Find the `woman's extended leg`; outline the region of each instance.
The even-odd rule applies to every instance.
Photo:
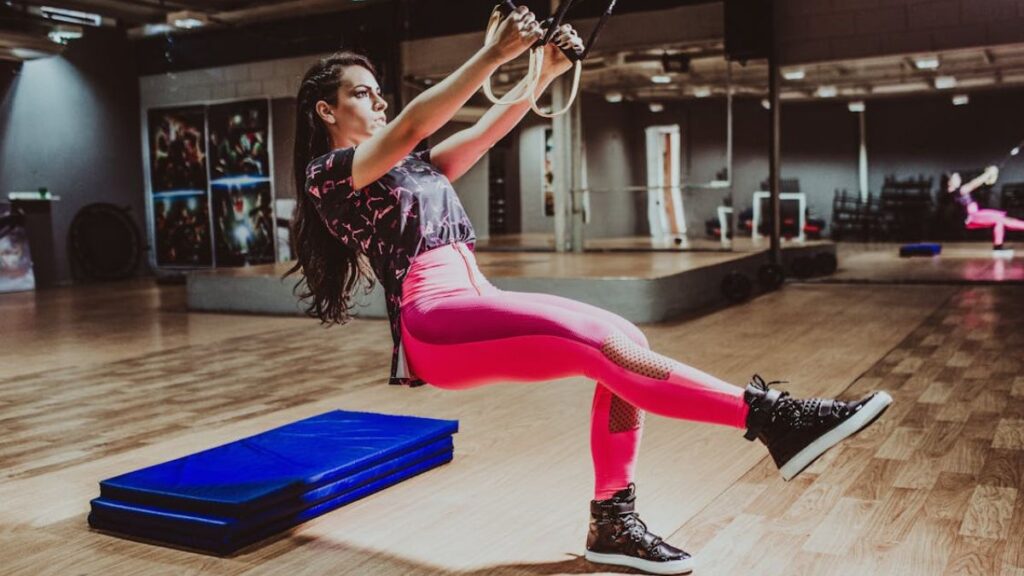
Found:
[[[537,382],[573,376],[585,376],[596,380],[633,406],[668,417],[713,423],[740,428],[745,427],[747,410],[742,389],[638,345],[613,323],[602,317],[578,312],[523,292],[513,297],[496,290],[483,294],[457,295],[434,300],[413,302],[402,308],[403,337],[409,362],[415,373],[435,386],[455,389],[472,387],[496,381]]]
[[[968,228],[974,229],[991,227],[993,230],[993,244],[998,247],[1003,245],[1005,237],[1005,230],[1024,231],[1024,221],[1011,217],[1007,217],[1005,212],[992,209],[982,209],[969,213],[966,223]]]

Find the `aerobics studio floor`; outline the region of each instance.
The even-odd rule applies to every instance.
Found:
[[[605,573],[581,559],[591,486],[587,422],[592,384],[580,378],[535,385],[502,384],[460,394],[383,385],[391,350],[385,321],[364,319],[328,331],[302,318],[190,313],[185,308],[185,288],[140,281],[0,295],[3,322],[0,388],[0,574],[520,574]],[[649,417],[638,473],[639,508],[652,528],[697,556],[699,575],[789,574],[840,575],[1024,574],[1024,353],[1024,287],[1019,280],[1024,259],[1004,261],[996,282],[996,265],[982,245],[948,246],[941,260],[899,260],[893,246],[842,245],[839,272],[829,281],[794,284],[746,303],[693,317],[644,326],[654,349],[743,385],[753,372],[788,381],[793,393],[853,396],[879,387],[891,391],[897,402],[876,426],[836,449],[792,483],[781,482],[761,447],[741,440],[739,431]],[[415,414],[461,420],[455,461],[224,559],[112,537],[88,530],[85,517],[99,479],[198,450],[334,408]],[[981,279],[964,274],[970,266],[991,272]],[[905,283],[923,270],[930,270],[923,283]]]

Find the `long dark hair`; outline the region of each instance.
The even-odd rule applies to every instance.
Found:
[[[332,147],[330,137],[315,108],[318,101],[323,100],[332,105],[337,104],[337,93],[345,67],[361,65],[376,76],[376,69],[365,56],[345,50],[323,58],[306,71],[297,95],[297,113],[293,164],[297,201],[291,223],[290,238],[297,262],[282,278],[298,272],[300,277],[293,290],[306,305],[305,314],[320,319],[323,324],[344,324],[350,317],[353,288],[365,279],[367,293],[373,289],[373,277],[364,258],[331,235],[305,190],[306,168],[310,161],[329,152]]]

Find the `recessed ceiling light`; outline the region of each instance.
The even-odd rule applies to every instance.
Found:
[[[612,103],[617,103],[623,101],[623,93],[615,91],[613,92],[609,92],[605,94],[605,98],[607,102]]]
[[[208,16],[204,13],[187,10],[172,12],[167,15],[167,23],[171,24],[178,28],[185,29],[192,29],[204,26],[208,23]]]
[[[663,112],[664,108],[663,104],[655,102],[649,103],[649,110],[654,113]]]
[[[837,88],[833,85],[822,85],[824,86],[819,86],[816,92],[816,96],[823,98],[831,98],[836,96],[838,92]]]
[[[934,70],[939,68],[940,62],[937,56],[925,56],[921,57],[915,58],[914,63],[915,67],[920,70]]]
[[[712,92],[710,87],[704,86],[694,87],[693,92],[694,96],[698,98],[705,98],[710,96]]]
[[[783,77],[787,80],[795,81],[804,79],[806,76],[806,71],[802,68],[795,68],[797,69],[784,70],[782,73]]]
[[[967,105],[969,102],[969,96],[966,94],[957,94],[952,97],[952,102],[954,106],[958,106]]]
[[[936,89],[947,89],[955,87],[957,84],[956,78],[953,76],[937,76],[934,80],[934,85]]]
[[[75,24],[81,24],[99,27],[102,23],[102,17],[97,14],[62,8],[46,6],[41,6],[39,9],[40,13],[45,17],[52,20]]]
[[[669,75],[655,75],[651,77],[651,82],[658,84],[667,84],[671,83],[672,79]]]
[[[83,30],[80,26],[72,25],[62,24],[55,26],[52,30],[48,32],[48,38],[53,42],[58,44],[65,45],[71,40],[81,39],[83,35]]]
[[[864,101],[852,101],[848,103],[848,107],[849,111],[854,112],[864,112],[866,107]]]

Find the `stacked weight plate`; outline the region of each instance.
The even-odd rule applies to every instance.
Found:
[[[140,538],[224,555],[452,460],[453,454],[453,435],[458,429],[458,421],[343,411],[333,411],[207,450],[101,481],[99,498],[93,499],[89,522],[94,528]]]

